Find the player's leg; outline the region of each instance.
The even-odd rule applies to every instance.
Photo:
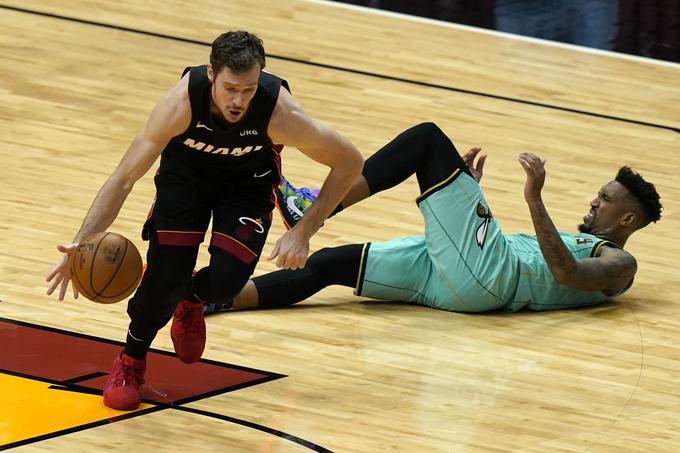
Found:
[[[149,240],[146,271],[138,289],[128,304],[128,313],[131,319],[124,352],[114,360],[113,368],[104,388],[104,402],[107,406],[122,410],[131,410],[137,407],[141,399],[141,388],[145,366],[145,356],[158,330],[164,326],[172,316],[180,300],[190,295],[192,271],[195,265],[199,245],[203,240],[210,217],[210,210],[204,193],[200,190],[202,178],[190,168],[175,163],[171,157],[164,156],[161,161],[161,167],[155,177],[157,192],[155,201],[143,231],[143,237]]]
[[[328,286],[335,285],[355,287],[361,266],[362,251],[364,246],[359,244],[351,244],[338,247],[321,249],[310,256],[302,269],[277,271],[253,278],[242,289],[229,303],[210,307],[208,313],[230,309],[261,309],[282,308],[304,300]]]
[[[366,160],[362,173],[353,184],[341,203],[331,214],[332,216],[360,201],[372,195],[398,185],[413,174],[417,175],[421,193],[449,177],[457,168],[461,168],[463,172],[470,173],[451,140],[433,123],[421,123],[401,133]],[[287,226],[292,227],[304,214],[304,210],[310,206],[314,198],[307,188],[296,189],[284,177],[278,191],[278,205]]]
[[[365,244],[355,244],[319,250],[310,256],[304,268],[295,270],[281,270],[253,278],[234,299],[228,308],[239,309],[255,309],[282,308],[304,300],[328,286],[337,285],[355,288],[355,294],[386,300],[395,300],[429,305],[429,274],[432,267],[428,259],[423,236],[412,238],[402,238],[389,242]],[[228,307],[221,307],[216,311],[221,311]]]
[[[487,202],[477,181],[465,171],[467,167],[462,160],[449,176],[440,181],[441,174],[422,175],[431,182],[439,181],[428,187],[421,186],[421,195],[416,199],[425,221],[425,233],[428,253],[440,277],[439,284],[442,296],[436,298],[436,307],[453,311],[474,312],[494,310],[504,305],[512,295],[517,281],[516,261]]]
[[[171,318],[179,300],[185,297],[189,293],[192,271],[195,265],[198,246],[185,246],[161,245],[156,234],[152,231],[147,256],[147,268],[141,283],[135,294],[128,303],[128,311],[131,321],[129,327],[124,351],[114,359],[113,366],[103,390],[104,402],[107,406],[120,410],[134,410],[141,401],[141,390],[146,364],[146,355],[156,334]]]

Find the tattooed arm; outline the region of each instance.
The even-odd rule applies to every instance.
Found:
[[[545,160],[531,153],[521,153],[518,159],[527,174],[524,195],[529,208],[541,251],[551,271],[557,282],[569,287],[586,291],[601,291],[612,294],[626,287],[634,275],[637,269],[637,264],[633,256],[623,250],[610,247],[603,247],[599,257],[576,260],[562,240],[549,215],[542,200],[541,193],[545,180]]]

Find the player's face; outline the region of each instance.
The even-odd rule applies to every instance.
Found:
[[[583,217],[583,224],[579,225],[579,231],[596,235],[601,234],[605,234],[615,229],[625,214],[631,211],[630,200],[627,189],[622,185],[615,181],[611,181],[600,189],[597,196],[590,203],[591,208],[588,214]]]
[[[212,83],[212,98],[214,103],[228,122],[237,122],[242,118],[255,94],[257,89],[260,73],[260,67],[258,63],[249,70],[245,72],[237,74],[233,73],[229,68],[225,67],[219,73],[215,74],[210,66],[207,72]]]

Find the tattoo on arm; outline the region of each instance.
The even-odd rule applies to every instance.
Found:
[[[577,261],[562,240],[547,211],[542,201],[540,200],[529,204],[529,208],[541,251],[553,275],[557,281],[569,287],[586,291],[616,291],[625,287],[633,277],[637,269],[637,264],[632,255],[620,249],[612,249],[608,247],[602,253],[601,258],[588,258]]]
[[[576,268],[576,261],[562,240],[545,207],[541,199],[529,204],[529,208],[541,251],[551,271],[557,280],[560,281],[574,272]]]

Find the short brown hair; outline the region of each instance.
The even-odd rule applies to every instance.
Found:
[[[225,67],[229,68],[234,73],[239,74],[250,70],[255,64],[259,64],[262,70],[265,66],[265,53],[262,40],[253,34],[245,31],[230,31],[221,35],[215,39],[213,43],[210,58],[210,63],[216,75]]]

